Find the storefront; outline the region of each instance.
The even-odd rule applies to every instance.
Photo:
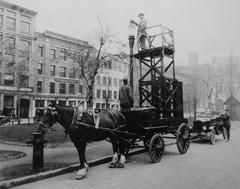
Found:
[[[15,113],[13,114],[18,115],[18,100],[20,100],[20,117],[25,118],[29,117],[30,116],[30,112],[31,106],[30,108],[31,96],[32,88],[27,87],[21,88],[18,89],[17,87],[13,86],[0,86],[0,115],[8,115],[11,113]]]

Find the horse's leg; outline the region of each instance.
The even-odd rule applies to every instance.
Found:
[[[126,159],[124,154],[125,148],[125,144],[124,146],[123,142],[120,141],[119,144],[120,153],[119,157],[120,155],[119,160],[117,164],[117,168],[124,168],[124,163],[125,165]]]
[[[82,179],[86,176],[88,168],[88,166],[86,166],[85,150],[86,148],[86,142],[81,140],[77,140],[79,141],[76,143],[74,143],[77,149],[79,157],[80,165],[80,167],[77,173],[76,178],[77,179]]]
[[[115,168],[118,162],[118,158],[119,160],[118,156],[119,148],[118,150],[118,145],[116,140],[112,138],[111,141],[113,149],[113,155],[114,153],[113,158],[109,165],[109,168]]]

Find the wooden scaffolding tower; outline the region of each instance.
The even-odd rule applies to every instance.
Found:
[[[133,56],[138,59],[140,64],[139,94],[140,103],[139,104],[140,107],[147,106],[152,106],[157,108],[159,113],[160,118],[183,118],[183,99],[182,82],[177,81],[175,77],[175,66],[174,55],[175,51],[173,31],[161,25],[156,25],[148,28],[146,38],[146,49],[141,49],[139,39],[138,42],[138,53]]]

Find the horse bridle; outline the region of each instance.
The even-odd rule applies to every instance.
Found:
[[[41,122],[39,124],[41,129],[44,128],[45,129],[49,129],[52,125],[56,122],[56,118],[57,112],[55,107],[51,107],[50,106],[46,107],[44,111],[50,111],[51,114],[53,118],[53,121],[52,122],[53,124],[46,124]]]

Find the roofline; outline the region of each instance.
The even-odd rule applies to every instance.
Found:
[[[89,46],[89,43],[86,41],[85,41],[75,38],[65,35],[57,33],[47,30],[46,31],[42,33],[36,32],[34,33],[39,34],[44,36],[42,37],[50,37],[64,41],[70,42],[72,43],[79,44],[85,46]]]
[[[0,0],[0,6],[4,6],[5,7],[16,11],[16,10],[22,13],[26,13],[32,15],[32,16],[36,16],[37,15],[37,11],[31,10],[24,7],[19,6],[15,4]]]

